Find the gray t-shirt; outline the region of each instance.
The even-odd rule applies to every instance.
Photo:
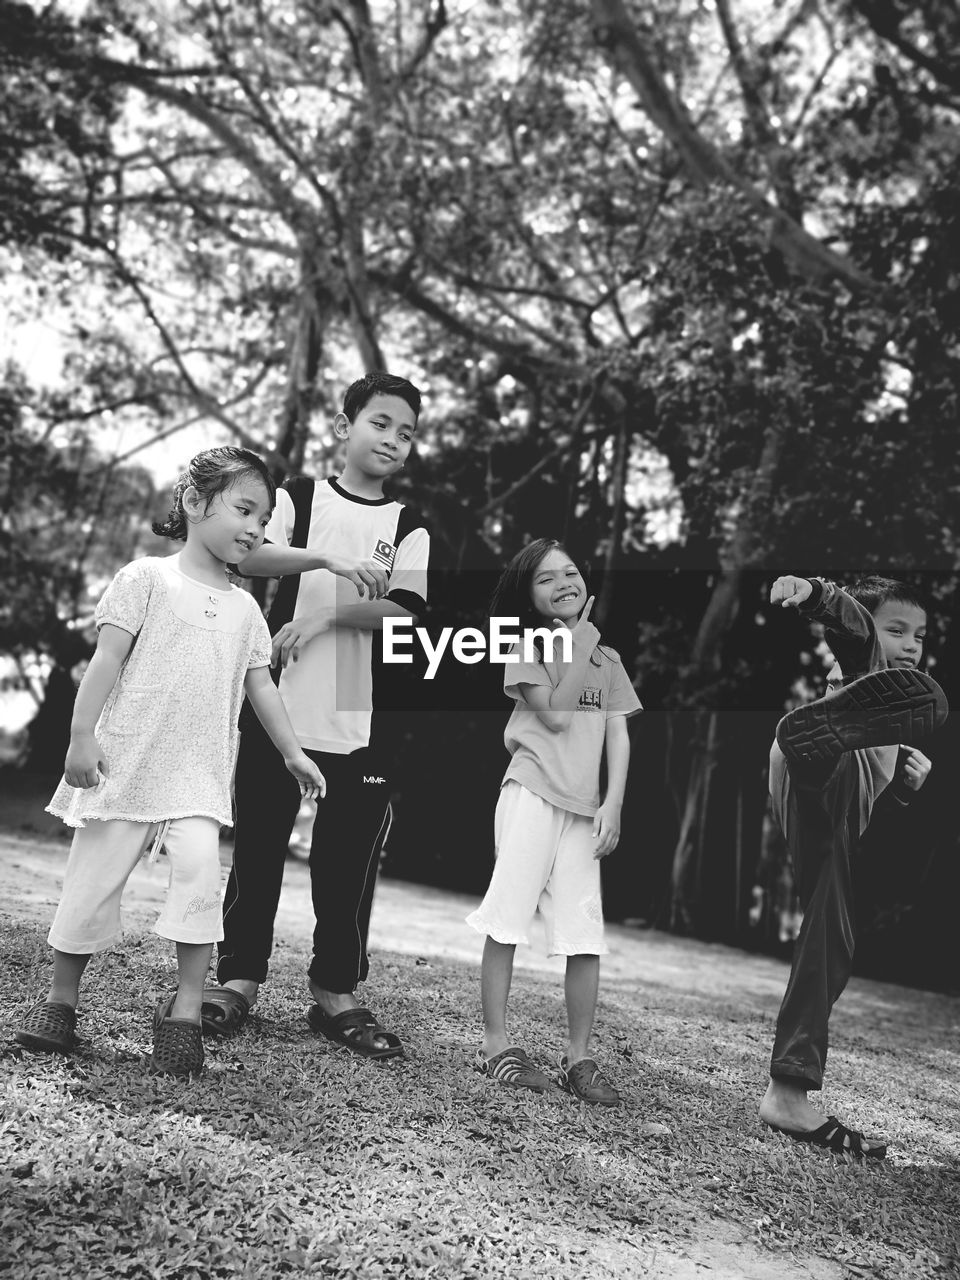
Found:
[[[592,818],[600,805],[599,776],[607,721],[614,716],[630,716],[643,709],[617,654],[605,646],[594,651],[575,714],[567,727],[556,733],[547,728],[524,697],[519,686],[527,684],[556,688],[565,671],[561,661],[506,663],[504,670],[504,690],[516,703],[505,730],[504,742],[512,758],[502,781],[515,780],[532,792],[559,808]]]

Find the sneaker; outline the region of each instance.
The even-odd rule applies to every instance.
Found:
[[[176,996],[170,996],[158,1005],[154,1018],[154,1035],[153,1052],[147,1058],[148,1069],[155,1074],[167,1074],[183,1078],[198,1074],[203,1070],[204,1054],[201,1025],[190,1021],[168,1017]]]
[[[22,1023],[15,1033],[15,1039],[29,1049],[47,1052],[69,1053],[75,1045],[76,1010],[70,1006],[59,1002],[40,1001],[27,1012]]]
[[[600,1105],[615,1107],[621,1103],[621,1095],[603,1074],[595,1060],[591,1058],[583,1058],[570,1065],[565,1054],[559,1060],[559,1069],[558,1084],[563,1089],[582,1101]]]
[[[832,696],[797,708],[786,715],[777,726],[776,739],[787,760],[799,764],[834,763],[843,753],[861,748],[913,743],[931,733],[946,720],[948,713],[947,699],[939,685],[927,674],[908,668],[885,668],[856,679]]]

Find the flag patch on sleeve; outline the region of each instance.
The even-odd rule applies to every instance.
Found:
[[[392,569],[396,553],[396,548],[392,544],[385,540],[378,540],[372,558],[385,565],[387,569]]]

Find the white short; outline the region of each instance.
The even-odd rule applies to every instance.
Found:
[[[121,895],[128,879],[141,856],[160,831],[161,823],[89,819],[86,826],[75,831],[67,866],[61,898],[47,941],[56,949],[71,954],[91,954],[113,946],[121,935]],[[201,944],[223,939],[219,845],[219,823],[211,818],[191,816],[170,821],[162,841],[171,866],[165,903],[154,928],[160,936],[178,942]]]
[[[529,943],[527,932],[538,908],[544,919],[549,955],[600,955],[608,953],[604,938],[599,860],[594,857],[593,819],[563,810],[536,795],[512,779],[503,785],[495,815],[496,860],[491,882],[480,907],[467,918],[468,925],[504,944]]]

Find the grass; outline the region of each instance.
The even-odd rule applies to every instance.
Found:
[[[148,1076],[141,1067],[153,1003],[173,982],[172,949],[147,931],[133,930],[124,947],[92,963],[85,991],[81,1049],[73,1059],[24,1053],[11,1038],[17,1017],[45,987],[49,960],[41,929],[5,919],[0,991],[4,1109],[0,1202],[0,1272],[35,1280],[76,1272],[86,1277],[353,1277],[374,1278],[692,1276],[709,1264],[714,1275],[928,1277],[960,1276],[957,1048],[932,1042],[923,1010],[897,987],[871,1021],[862,1014],[830,1059],[837,1079],[859,1082],[857,1089],[828,1096],[832,1108],[887,1136],[901,1154],[874,1167],[834,1159],[763,1131],[754,1118],[772,1028],[769,1015],[633,982],[604,990],[596,1048],[628,1100],[619,1112],[585,1109],[559,1090],[541,1097],[495,1088],[469,1069],[477,1038],[478,972],[469,966],[379,954],[364,998],[406,1037],[408,1059],[384,1065],[362,1062],[313,1035],[304,1019],[302,947],[281,947],[261,1009],[238,1040],[209,1045],[206,1073],[188,1085]],[[512,1002],[512,1031],[542,1059],[561,1047],[562,995],[551,976],[522,974]]]

